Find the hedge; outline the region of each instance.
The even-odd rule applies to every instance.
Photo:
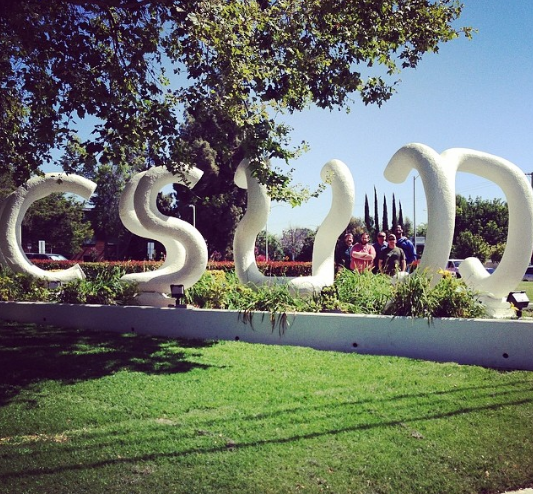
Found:
[[[119,261],[97,262],[58,261],[42,260],[33,260],[32,262],[40,268],[46,270],[59,270],[66,269],[76,264],[81,266],[88,279],[93,279],[97,277],[100,272],[111,269],[118,268],[122,269],[126,274],[152,271],[159,268],[163,263],[162,261]],[[308,262],[292,262],[270,261],[268,262],[257,262],[258,267],[263,274],[270,276],[307,276],[312,274],[312,263]],[[235,269],[234,262],[230,261],[209,261],[207,267],[208,270],[221,270],[229,273]]]

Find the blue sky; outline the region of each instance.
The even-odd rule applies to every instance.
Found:
[[[364,198],[366,192],[373,212],[373,187],[377,189],[380,207],[386,193],[390,218],[392,193],[401,204],[405,216],[413,218],[413,174],[402,184],[392,184],[383,177],[383,172],[389,160],[400,147],[411,142],[423,143],[440,152],[453,147],[465,147],[494,154],[512,162],[528,173],[533,171],[533,21],[533,4],[527,0],[512,0],[506,3],[499,0],[464,0],[464,10],[458,24],[471,26],[479,30],[472,40],[459,38],[441,46],[438,54],[427,54],[416,69],[402,72],[397,93],[380,108],[356,103],[349,114],[313,109],[291,117],[287,122],[294,127],[294,143],[306,139],[312,150],[295,161],[295,182],[314,187],[320,182],[320,169],[329,159],[336,158],[346,163],[353,174],[357,198],[352,216],[364,217]],[[328,191],[297,209],[274,202],[268,224],[268,231],[277,234],[290,227],[318,227],[330,208],[331,195]],[[498,186],[475,175],[460,173],[457,177],[457,194],[490,199],[504,196]],[[416,224],[427,221],[425,198],[420,181],[416,181]]]

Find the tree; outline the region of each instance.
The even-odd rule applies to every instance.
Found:
[[[388,213],[386,197],[384,194],[383,206],[383,210],[382,227],[383,231],[387,232],[389,230],[388,221]]]
[[[403,225],[403,232],[405,236],[410,237],[412,236],[414,231],[413,224],[409,218],[405,218]],[[417,227],[417,232],[418,230],[418,225]]]
[[[392,228],[394,229],[398,224],[397,210],[396,207],[395,195],[393,193],[392,200]]]
[[[421,224],[417,224],[417,236],[425,237],[427,234],[427,223],[419,223]]]
[[[66,152],[61,159],[61,164],[64,170],[69,173],[75,173],[96,182],[97,186],[95,191],[90,200],[91,209],[87,212],[87,216],[95,232],[96,240],[103,241],[111,248],[106,250],[106,255],[112,258],[145,259],[147,251],[147,241],[152,240],[140,237],[128,231],[123,225],[119,215],[119,202],[126,183],[134,174],[149,169],[148,157],[130,152],[129,166],[119,165],[112,163],[98,164],[94,157],[87,154],[79,139],[75,137],[67,146]],[[159,211],[168,216],[178,216],[174,194],[164,194],[160,192],[157,197],[157,204]],[[157,258],[164,253],[164,246],[155,241]]]
[[[365,193],[365,204],[364,208],[365,218],[365,225],[368,233],[372,235],[373,229],[373,222],[370,215],[368,199],[367,195]]]
[[[348,226],[347,224],[346,232],[351,233],[354,235],[356,241],[358,235],[365,231],[365,226],[364,222],[362,218],[354,217],[353,216],[350,220]],[[344,237],[344,233],[339,238]]]
[[[15,183],[14,182],[11,176],[7,174],[0,174],[0,204],[2,200],[2,199],[8,195],[16,189]]]
[[[274,261],[280,261],[284,258],[284,253],[279,239],[277,235],[268,234],[268,259]],[[263,230],[258,234],[256,242],[256,246],[258,250],[259,254],[265,256],[266,250],[266,232]]]
[[[473,234],[469,231],[462,231],[459,235],[455,244],[452,250],[452,255],[458,258],[477,257],[481,262],[485,262],[490,255],[491,251],[489,244],[478,234]]]
[[[457,194],[456,199],[456,213],[454,237],[453,244],[457,246],[461,234],[465,232],[469,232],[473,235],[478,235],[488,246],[493,246],[505,243],[507,238],[508,216],[508,209],[506,203],[500,199],[484,200],[479,197],[475,199],[469,198],[467,199]]]
[[[184,134],[186,132],[188,145],[195,155],[195,166],[204,172],[203,177],[194,188],[190,189],[184,185],[175,185],[178,215],[182,218],[187,218],[190,214],[190,205],[194,205],[196,209],[196,227],[206,240],[210,252],[217,251],[225,258],[232,259],[232,246],[235,229],[245,210],[246,202],[246,191],[235,186],[234,177],[233,149],[238,147],[238,133],[235,126],[228,119],[222,120],[222,116],[216,118],[208,113],[197,108],[193,116],[189,114]],[[212,146],[209,140],[211,136],[220,135],[222,127],[226,129],[221,141],[217,143],[218,153]]]
[[[462,35],[471,37],[471,28],[453,28],[463,7],[454,0],[372,0],[364,2],[327,2],[313,1],[219,0],[191,2],[183,0],[67,0],[27,1],[5,0],[0,15],[0,67],[2,95],[0,102],[0,173],[10,173],[20,184],[52,157],[52,150],[63,150],[74,139],[80,122],[94,130],[79,144],[97,163],[129,166],[131,154],[146,156],[148,165],[164,165],[175,172],[196,164],[198,147],[196,136],[187,132],[187,119],[206,116],[216,122],[206,140],[218,163],[220,155],[231,157],[221,162],[233,170],[243,157],[251,158],[257,178],[268,184],[272,193],[287,200],[299,200],[288,187],[289,173],[267,167],[265,158],[274,157],[289,161],[303,149],[290,144],[290,129],[270,116],[300,111],[312,104],[325,109],[346,108],[357,92],[365,104],[384,104],[394,93],[398,75],[404,69],[416,67],[425,53],[438,51],[439,45]]]
[[[84,241],[92,237],[93,233],[89,223],[85,221],[83,204],[71,198],[58,194],[52,194],[30,205],[23,220],[21,229],[22,237],[22,245],[26,248],[30,247],[35,251],[39,240],[45,240],[48,251],[52,250],[67,257],[71,257],[80,251]]]
[[[501,260],[503,256],[506,247],[506,243],[499,243],[491,247],[489,257],[490,255],[490,260],[494,263],[499,263]]]
[[[337,248],[340,245],[344,245],[344,238],[347,233],[351,233],[354,237],[354,241],[357,242],[358,240],[358,236],[365,231],[365,224],[362,218],[352,217],[349,222],[344,231],[338,236],[336,244]]]
[[[398,221],[397,225],[398,224],[402,225],[403,228],[404,222],[403,213],[402,208],[401,201],[399,201],[399,206]]]
[[[375,186],[374,188],[374,225],[375,231],[376,233],[380,231],[379,224],[379,218],[378,201],[377,192]]]
[[[281,243],[285,255],[293,261],[298,257],[302,250],[308,237],[313,234],[312,230],[305,228],[291,228],[282,231]]]
[[[304,239],[304,243],[300,252],[296,258],[296,261],[305,262],[311,262],[313,253],[314,246],[317,230],[313,231],[309,231],[308,236]]]
[[[120,219],[118,206],[121,194],[123,190],[125,181],[124,178],[114,165],[107,164],[99,167],[94,178],[97,185],[95,193],[91,198],[91,203],[93,207],[91,214],[91,222],[97,236],[104,240],[108,240],[112,239],[117,240],[123,235],[124,228]]]

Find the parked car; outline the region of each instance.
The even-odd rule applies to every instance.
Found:
[[[47,260],[60,261],[67,260],[67,258],[60,254],[52,253],[25,253],[26,257],[30,260],[35,260],[33,259],[42,260]]]
[[[533,265],[530,265],[527,269],[522,279],[522,281],[533,281]]]
[[[446,271],[450,272],[454,276],[458,277],[459,278],[461,277],[458,269],[460,264],[465,260],[463,259],[449,259],[447,263],[446,270]]]

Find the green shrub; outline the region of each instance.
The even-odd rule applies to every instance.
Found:
[[[34,278],[35,277],[22,273],[14,273],[8,269],[4,268],[0,268],[0,300],[3,301],[17,300],[22,301],[40,301],[53,299],[54,291],[49,289],[46,281]]]
[[[477,295],[474,291],[467,287],[464,281],[445,273],[435,287],[431,288],[431,279],[428,273],[418,271],[396,283],[392,289],[391,298],[385,307],[384,314],[426,318],[430,319],[434,317],[460,317],[464,318],[483,317],[486,313],[484,306],[479,301]]]
[[[136,284],[128,283],[119,280],[125,274],[123,269],[114,265],[111,269],[103,270],[93,279],[76,280],[63,284],[59,290],[58,301],[63,303],[78,304],[84,304],[123,305],[131,302],[137,290]]]
[[[348,312],[352,313],[373,314],[380,314],[384,311],[385,306],[391,295],[392,287],[390,277],[381,274],[375,275],[368,271],[360,273],[344,269],[336,276],[335,283],[339,299],[343,304],[343,308]]]
[[[4,269],[0,269],[0,301],[5,301],[16,300],[20,299],[21,292],[13,274],[8,272]]]
[[[390,300],[387,303],[383,311],[384,314],[399,316],[407,316],[425,318],[431,318],[434,312],[436,300],[431,293],[430,278],[425,272],[416,271],[413,274],[395,282],[392,287]]]
[[[445,274],[433,290],[433,294],[436,301],[434,306],[433,317],[440,317],[469,318],[477,318],[486,316],[486,310],[483,304],[479,301],[476,293],[468,287],[462,280],[448,274]]]
[[[459,279],[445,275],[433,289],[430,285],[430,278],[427,273],[418,272],[393,285],[389,276],[375,275],[369,272],[359,273],[343,270],[337,275],[333,286],[325,288],[314,297],[303,298],[292,293],[286,285],[255,287],[241,284],[234,271],[222,270],[206,270],[199,281],[186,290],[186,302],[199,308],[237,310],[249,315],[255,311],[267,311],[274,325],[286,323],[286,314],[292,312],[306,312],[337,311],[349,313],[376,314],[430,318],[437,317],[459,317],[464,318],[481,317],[485,314],[484,307],[477,299],[476,294]],[[130,304],[137,290],[136,284],[120,282],[120,277],[132,270],[140,271],[155,268],[158,263],[147,263],[134,262],[126,265],[121,263],[84,263],[84,271],[89,264],[91,277],[66,283],[56,290],[49,289],[46,282],[24,274],[15,274],[6,269],[0,269],[0,300],[45,301],[55,301],[74,304]]]
[[[193,286],[186,290],[186,302],[193,305],[204,308],[217,309],[224,309],[228,308],[229,301],[231,297],[229,293],[236,289],[230,278],[226,272],[222,270],[209,270],[204,272],[201,278]]]

